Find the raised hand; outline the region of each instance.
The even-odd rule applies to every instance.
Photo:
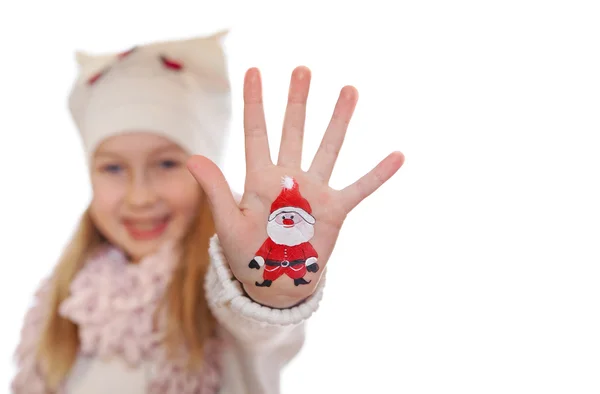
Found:
[[[225,255],[233,273],[251,297],[262,304],[281,308],[293,305],[312,294],[328,261],[345,218],[351,210],[388,180],[403,165],[404,157],[401,152],[392,152],[368,173],[342,190],[333,190],[328,184],[359,95],[354,87],[347,86],[342,89],[331,119],[318,150],[308,171],[302,171],[301,164],[306,106],[310,83],[310,70],[305,67],[297,67],[292,74],[280,148],[277,164],[272,163],[265,122],[260,74],[255,67],[247,71],[244,83],[244,116],[246,167],[245,191],[238,206],[223,175],[213,162],[202,156],[193,156],[187,166],[208,197],[215,221],[216,230]]]

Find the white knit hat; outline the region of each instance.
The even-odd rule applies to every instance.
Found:
[[[81,52],[76,52],[80,70],[69,97],[69,109],[82,138],[88,160],[92,158],[97,146],[106,138],[117,134],[135,131],[154,132],[170,139],[192,154],[201,154],[220,164],[224,153],[224,145],[227,139],[231,112],[231,94],[225,55],[220,40],[227,33],[223,31],[210,36],[174,41],[157,42],[134,48],[126,52],[100,55],[91,55]]]

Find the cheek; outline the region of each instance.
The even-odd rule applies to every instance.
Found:
[[[123,192],[121,187],[113,182],[108,182],[105,180],[97,180],[92,183],[93,193],[93,197],[90,206],[90,214],[95,224],[106,237],[115,242],[119,228],[119,208],[123,199]]]
[[[160,189],[164,191],[162,194],[162,198],[168,205],[173,214],[177,216],[181,219],[191,221],[198,209],[201,195],[201,190],[198,184],[190,175],[183,173],[178,176],[174,176]]]
[[[95,181],[92,183],[93,197],[91,204],[91,210],[98,216],[116,216],[120,205],[121,205],[125,193],[124,189],[120,184],[100,179]]]

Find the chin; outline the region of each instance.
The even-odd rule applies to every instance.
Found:
[[[142,259],[156,253],[169,237],[168,232],[156,237],[149,239],[137,239],[131,235],[128,231],[124,231],[123,238],[121,238],[125,241],[122,245],[125,251],[131,258],[134,262],[138,262]]]
[[[161,243],[154,241],[141,241],[129,240],[124,246],[125,252],[131,257],[133,261],[138,261],[144,258],[157,252],[159,248]]]

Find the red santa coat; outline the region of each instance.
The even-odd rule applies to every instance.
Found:
[[[303,278],[306,273],[306,260],[312,257],[317,258],[318,254],[309,242],[306,242],[293,246],[277,244],[269,237],[257,252],[256,256],[262,257],[265,262],[265,268],[263,272],[263,279],[273,281],[284,274],[293,279]]]

